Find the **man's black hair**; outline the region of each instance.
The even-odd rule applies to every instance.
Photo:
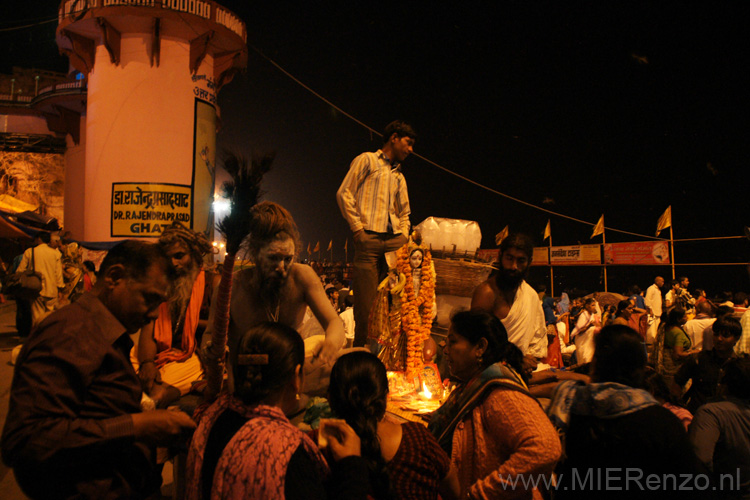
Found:
[[[409,137],[416,141],[417,135],[411,125],[400,120],[395,120],[386,126],[383,136],[383,144],[387,144],[392,136],[395,132],[398,138]]]

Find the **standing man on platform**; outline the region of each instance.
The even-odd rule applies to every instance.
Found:
[[[41,231],[35,236],[35,246],[26,250],[17,271],[21,272],[32,268],[42,275],[42,289],[39,296],[31,302],[32,328],[36,327],[44,318],[54,310],[60,294],[64,287],[61,258],[60,252],[50,246],[51,236],[49,232]]]
[[[353,275],[355,330],[354,347],[360,347],[366,344],[369,315],[379,282],[384,278],[387,270],[384,260],[385,253],[396,250],[407,243],[410,230],[410,207],[406,183],[400,165],[413,150],[416,134],[410,125],[401,121],[394,121],[387,126],[383,135],[383,147],[376,152],[365,152],[354,159],[336,195],[341,212],[353,232],[355,248]]]
[[[654,283],[646,290],[645,302],[649,315],[649,323],[646,340],[647,344],[653,344],[658,330],[662,314],[662,300],[663,302],[661,288],[664,284],[664,278],[660,276],[656,276]]]

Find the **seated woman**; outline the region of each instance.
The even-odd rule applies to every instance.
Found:
[[[561,445],[557,434],[538,403],[529,395],[526,384],[521,376],[523,356],[518,348],[508,341],[506,329],[495,316],[481,311],[465,311],[455,314],[451,321],[445,352],[451,376],[460,383],[446,401],[435,413],[428,427],[440,444],[451,456],[452,464],[457,468],[462,498],[543,498],[537,488],[518,480],[523,477],[550,475],[561,453]]]
[[[625,471],[637,471],[641,478],[688,474],[694,478],[703,471],[688,441],[683,423],[643,388],[646,358],[640,335],[631,328],[621,325],[610,325],[602,329],[595,339],[595,352],[591,367],[591,384],[565,380],[556,387],[548,413],[550,418],[563,437],[565,459],[557,469],[558,485],[556,491],[556,499],[626,499],[699,498],[708,494],[704,491],[680,491],[679,482],[663,481],[638,491],[634,481],[625,482]],[[619,474],[618,484],[595,480],[580,481],[584,477],[604,477],[608,470]]]
[[[560,368],[564,366],[562,357],[561,342],[559,336],[557,327],[558,319],[555,310],[554,299],[551,297],[544,297],[542,304],[542,308],[544,313],[547,330],[547,339],[548,345],[546,357],[541,361],[553,368]]]
[[[455,469],[450,468],[450,459],[427,429],[421,424],[413,422],[399,424],[385,417],[388,382],[385,366],[376,356],[368,352],[353,352],[340,357],[335,364],[331,374],[329,390],[329,403],[336,416],[345,419],[361,439],[363,458],[367,461],[370,472],[370,482],[373,486],[372,496],[377,499],[387,498],[408,499],[436,499],[439,493],[444,500],[458,497],[458,482]]]
[[[618,301],[617,310],[614,318],[611,324],[617,324],[631,327],[638,332],[639,326],[640,315],[635,313],[636,307],[631,299],[626,299],[619,302]]]
[[[687,322],[687,314],[685,310],[677,307],[669,312],[666,321],[660,329],[654,344],[654,357],[656,370],[665,377],[667,384],[677,395],[681,392],[674,386],[674,376],[680,367],[690,355],[699,351],[691,350],[692,342],[682,326]]]
[[[189,450],[187,468],[187,495],[188,499],[228,498],[299,499],[334,498],[365,498],[369,487],[366,463],[360,457],[360,440],[349,426],[341,421],[326,420],[326,436],[330,450],[336,462],[332,470],[313,441],[289,422],[285,415],[296,410],[303,379],[304,345],[300,336],[294,329],[279,323],[264,323],[246,332],[239,340],[237,352],[232,353],[235,385],[235,395],[223,394],[203,413]]]

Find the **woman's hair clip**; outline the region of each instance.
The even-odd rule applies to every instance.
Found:
[[[269,361],[268,358],[268,354],[246,354],[242,355],[238,355],[238,365],[268,365]]]

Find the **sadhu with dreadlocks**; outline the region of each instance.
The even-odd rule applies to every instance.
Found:
[[[327,375],[345,342],[343,323],[327,298],[319,278],[310,266],[295,262],[299,241],[298,229],[291,215],[283,206],[273,202],[265,201],[252,206],[249,237],[244,241],[254,266],[235,272],[231,298],[230,315],[231,319],[228,330],[228,342],[230,353],[236,350],[238,341],[244,333],[253,327],[265,322],[279,322],[298,330],[304,319],[308,306],[326,334],[319,343],[311,345],[311,359],[305,362],[306,377],[304,390],[320,389],[319,384],[327,385]],[[213,322],[209,321],[210,330]]]
[[[209,299],[212,276],[203,269],[204,258],[214,249],[204,235],[187,228],[176,222],[166,228],[159,239],[159,243],[168,257],[174,274],[173,285],[167,301],[160,306],[158,319],[141,330],[137,353],[140,377],[144,392],[152,398],[158,407],[165,407],[189,392],[194,382],[203,378],[203,371],[196,350],[196,332],[199,326],[202,306]]]

